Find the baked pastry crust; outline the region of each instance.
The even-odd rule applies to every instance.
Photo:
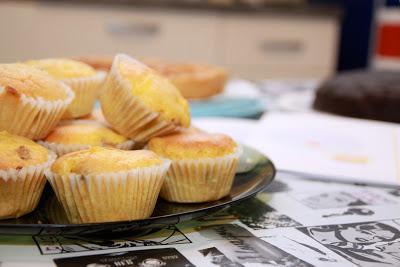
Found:
[[[207,98],[215,95],[221,93],[224,89],[228,76],[227,71],[223,68],[211,65],[207,65],[183,63],[169,63],[153,60],[143,61],[149,66],[171,81],[175,85],[185,98],[192,99],[198,99]]]

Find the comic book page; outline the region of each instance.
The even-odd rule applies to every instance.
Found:
[[[127,236],[113,239],[49,234],[43,233],[32,236],[0,236],[0,258],[3,266],[43,266],[86,266],[91,267],[134,266],[304,266],[358,266],[362,267],[400,265],[400,189],[385,188],[303,180],[293,175],[278,173],[277,178],[266,191],[259,194],[255,197],[208,216],[174,225],[166,225],[160,228],[145,232],[141,235]]]

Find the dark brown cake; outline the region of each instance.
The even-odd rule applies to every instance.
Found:
[[[354,71],[341,74],[334,78],[325,82],[317,89],[315,101],[313,105],[314,109],[340,115],[360,118],[394,122],[400,123],[400,72],[388,71]]]

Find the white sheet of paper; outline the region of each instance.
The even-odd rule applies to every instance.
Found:
[[[355,119],[316,113],[269,113],[259,121],[216,118],[195,120],[194,124],[199,127],[212,132],[222,132],[230,135],[239,141],[258,149],[272,159],[278,170],[292,171],[315,175],[319,178],[326,179],[385,185],[400,185],[400,126],[397,124]]]
[[[399,170],[398,141],[400,134],[400,127],[395,124],[383,123],[325,115],[309,113],[305,114],[273,113],[266,116],[259,122],[258,131],[254,131],[249,137],[248,143],[263,151],[275,162],[277,169],[303,172],[323,176],[335,177],[340,180],[349,180],[361,182],[388,184],[400,184]]]

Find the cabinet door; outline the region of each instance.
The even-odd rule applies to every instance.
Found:
[[[212,13],[196,13],[128,7],[124,8],[117,8],[88,5],[56,4],[45,3],[41,4],[30,2],[26,3],[0,3],[0,22],[4,25],[10,24],[10,27],[0,27],[0,36],[7,36],[0,43],[0,57],[2,61],[23,60],[29,58],[60,56],[71,56],[113,54],[123,52],[139,57],[165,58],[175,60],[192,60],[204,62],[215,62],[217,57],[216,52],[216,15]]]
[[[309,70],[301,73],[306,73],[310,72],[312,77],[312,70],[325,69],[321,73],[331,72],[335,69],[337,38],[337,23],[336,19],[328,17],[313,17],[274,15],[250,17],[250,16],[231,15],[225,17],[226,42],[224,52],[224,63],[236,69],[256,68],[268,70],[273,68],[275,73],[281,73],[285,76],[293,75],[295,78],[296,74],[290,72],[301,70]],[[321,71],[317,71],[316,76],[320,75]],[[265,73],[264,77],[271,76]]]

